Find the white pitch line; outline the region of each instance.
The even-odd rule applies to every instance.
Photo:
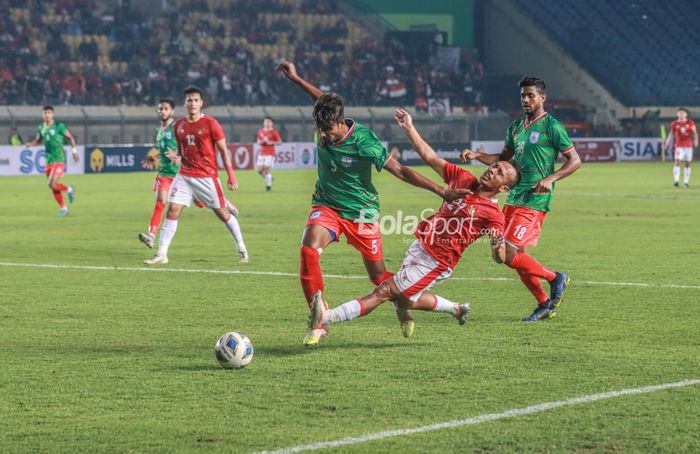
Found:
[[[329,441],[302,445],[270,451],[262,451],[257,454],[290,454],[299,452],[332,448],[340,446],[360,444],[369,441],[414,434],[438,430],[465,426],[503,419],[533,414],[567,406],[571,406],[628,395],[645,394],[674,388],[678,388],[700,384],[700,379],[689,379],[678,382],[635,388],[631,388],[584,396],[571,398],[563,400],[543,403],[527,407],[508,410],[498,413],[484,414],[466,419],[443,422],[412,428],[400,429],[380,432],[354,437],[350,437]]]
[[[180,268],[134,267],[106,266],[74,265],[46,264],[6,262],[0,262],[0,266],[11,267],[45,268],[52,269],[76,269],[110,271],[137,271],[214,274],[235,275],[250,275],[271,276],[298,277],[298,273],[267,271],[241,270],[184,269]],[[634,282],[594,281],[574,280],[575,284],[598,286],[615,286],[649,288],[690,289],[700,289],[700,285],[688,284],[665,284]],[[515,282],[517,279],[502,277],[452,277],[451,280],[466,281],[509,282]],[[324,274],[324,278],[345,279],[367,279],[367,275],[356,275]]]

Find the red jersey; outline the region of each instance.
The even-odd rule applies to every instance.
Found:
[[[202,178],[203,177],[218,177],[218,169],[215,142],[226,138],[221,125],[213,118],[204,114],[198,121],[191,122],[186,118],[178,119],[174,126],[175,135],[178,145],[179,152],[182,157],[182,166],[179,173],[185,176]]]
[[[688,147],[693,147],[693,133],[697,130],[693,120],[688,118],[684,121],[676,120],[671,123],[671,130],[674,136],[675,146],[683,148]]]
[[[277,130],[273,129],[269,130],[261,129],[258,131],[257,138],[258,142],[264,143],[266,139],[267,143],[277,142],[281,142],[281,137]],[[260,152],[259,154],[262,156],[275,156],[275,149],[274,145],[261,145]]]
[[[464,249],[483,235],[494,237],[504,233],[505,218],[496,199],[487,199],[476,194],[476,190],[479,184],[478,179],[471,173],[451,163],[446,163],[444,167],[444,180],[450,188],[462,188],[471,189],[475,193],[456,200],[450,203],[444,202],[438,212],[429,218],[421,222],[416,229],[415,234],[428,254],[444,265],[454,268],[460,260]]]

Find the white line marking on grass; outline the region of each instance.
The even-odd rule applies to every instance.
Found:
[[[401,429],[386,431],[354,437],[349,437],[331,441],[308,444],[271,451],[263,451],[257,454],[288,454],[306,451],[332,448],[340,446],[360,444],[369,441],[433,431],[448,428],[459,427],[503,419],[533,414],[567,406],[571,406],[628,395],[643,394],[700,384],[700,379],[689,379],[678,382],[635,388],[631,388],[584,396],[571,398],[563,400],[543,403],[527,407],[508,410],[498,413],[493,413],[476,416],[467,419],[450,421],[412,428]]]
[[[57,269],[73,269],[115,271],[137,271],[214,274],[235,275],[250,275],[271,276],[298,277],[298,273],[267,271],[241,270],[184,269],[180,268],[136,267],[104,266],[76,265],[44,264],[5,262],[0,262],[0,266]],[[688,284],[666,284],[630,282],[596,281],[574,280],[575,284],[598,286],[612,286],[654,288],[685,289],[700,289],[700,285]],[[517,279],[502,277],[452,277],[451,280],[466,281],[511,282],[517,282]],[[347,279],[367,279],[367,275],[356,275],[324,274],[324,278]]]

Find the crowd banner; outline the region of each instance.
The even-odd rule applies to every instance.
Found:
[[[157,150],[151,146],[141,145],[111,145],[109,146],[88,146],[86,150],[86,158],[84,161],[84,173],[111,173],[140,171],[144,170],[141,163],[148,155],[158,155]]]
[[[21,146],[0,146],[0,176],[27,175],[45,175],[45,169],[46,163],[45,154],[45,150],[43,146],[38,146],[29,148]],[[65,146],[66,160],[66,174],[80,174],[84,173],[85,147],[81,146],[76,147],[79,159],[77,163],[74,160],[70,146]]]

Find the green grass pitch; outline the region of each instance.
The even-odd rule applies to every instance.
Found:
[[[557,319],[531,325],[517,321],[533,309],[533,300],[509,268],[492,263],[485,243],[468,248],[452,279],[435,289],[450,300],[472,300],[472,322],[462,327],[445,314],[416,313],[415,337],[403,339],[389,304],[359,321],[334,326],[317,351],[302,348],[307,313],[297,276],[20,267],[10,263],[137,268],[153,254],[135,238],[146,227],[153,205],[153,173],[66,176],[63,182],[77,186],[76,199],[69,216],[63,219],[42,177],[3,177],[0,181],[0,452],[255,452],[467,418],[546,402],[622,389],[700,378],[700,282],[699,271],[700,177],[686,190],[673,188],[670,164],[590,164],[559,184],[534,257],[548,266],[569,272],[573,280]],[[332,452],[700,452],[700,385],[647,394],[627,396],[530,415],[328,449]],[[265,193],[263,179],[251,172],[239,172],[241,190],[230,196],[241,210],[240,220],[251,256],[250,264],[239,265],[231,236],[211,212],[194,208],[185,211],[171,249],[169,269],[298,272],[298,247],[315,179],[314,171],[277,171],[272,193]],[[384,215],[413,214],[440,204],[440,199],[383,173],[376,175]],[[243,371],[221,369],[211,351],[218,337],[229,329],[246,333],[255,345],[255,360]],[[324,274],[363,275],[360,256],[344,242],[328,247],[321,258]],[[372,287],[367,279],[327,278],[326,296],[333,306],[367,293]],[[384,237],[387,268],[397,270],[411,236],[396,233]]]

